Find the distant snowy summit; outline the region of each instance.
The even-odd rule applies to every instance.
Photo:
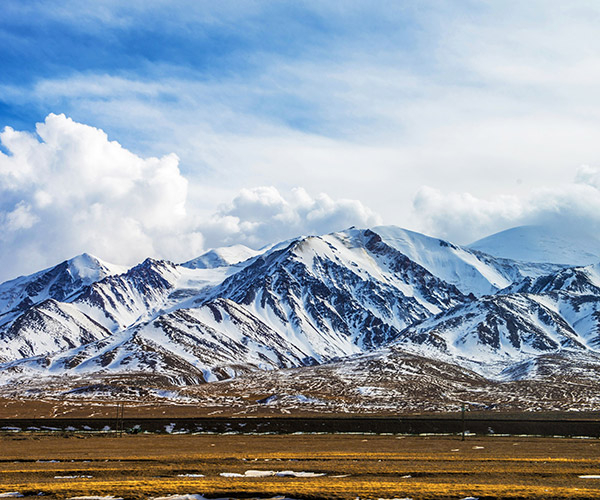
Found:
[[[583,229],[575,227],[558,227],[534,225],[512,228],[481,239],[469,245],[470,249],[480,251],[493,256],[503,258],[527,262],[561,264],[575,266],[582,266],[600,262],[600,238]]]
[[[192,269],[212,269],[234,265],[245,261],[262,253],[240,244],[230,246],[212,249],[200,256],[182,264],[182,266]]]

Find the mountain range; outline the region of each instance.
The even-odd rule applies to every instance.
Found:
[[[381,391],[402,397],[407,408],[437,408],[447,395],[489,405],[510,401],[516,406],[527,400],[527,408],[558,404],[546,395],[563,394],[560,408],[575,409],[596,404],[591,392],[586,399],[586,385],[593,387],[600,364],[600,264],[595,264],[595,247],[561,241],[555,232],[543,240],[543,227],[514,228],[465,247],[389,225],[367,229],[354,228],[319,236],[300,237],[257,251],[239,245],[214,250],[182,264],[150,258],[131,268],[109,264],[86,253],[37,273],[0,284],[0,395],[105,397],[121,392],[147,397],[190,397],[228,386],[232,392],[274,393],[261,404],[321,405],[315,401],[336,401],[348,391],[361,401],[359,407],[381,406]],[[574,380],[580,381],[573,392],[557,390],[558,381]],[[301,399],[287,394],[303,380]],[[529,391],[526,397],[518,397],[518,388]],[[538,255],[534,254],[536,237],[540,242]]]

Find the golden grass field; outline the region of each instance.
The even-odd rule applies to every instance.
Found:
[[[0,493],[14,491],[33,496],[40,492],[60,499],[83,495],[111,495],[133,499],[182,493],[199,493],[210,497],[270,497],[284,495],[293,498],[364,499],[368,498],[459,499],[466,497],[535,499],[562,498],[567,499],[600,498],[600,479],[583,479],[581,475],[600,475],[600,440],[496,437],[470,438],[463,442],[457,437],[417,437],[362,435],[126,435],[121,438],[108,436],[101,437],[77,434],[49,435],[19,433],[0,436]],[[244,473],[249,470],[325,472],[322,477],[222,477],[223,472]],[[206,477],[190,477],[185,474],[201,474]]]

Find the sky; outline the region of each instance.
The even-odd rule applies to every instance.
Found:
[[[180,262],[196,257],[209,248],[240,243],[254,248],[303,234],[319,234],[355,226],[392,224],[464,244],[511,227],[533,223],[600,230],[600,39],[597,35],[600,7],[598,1],[510,0],[302,1],[102,0],[4,0],[0,26],[0,268],[0,281],[49,266],[85,251],[119,264],[133,264],[149,256]]]

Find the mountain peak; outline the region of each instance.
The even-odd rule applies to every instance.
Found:
[[[89,254],[83,253],[47,269],[0,284],[0,314],[14,309],[21,311],[50,298],[62,301],[83,287],[100,280],[110,275],[126,271],[125,267],[108,264]]]
[[[498,257],[528,262],[560,264],[574,266],[583,266],[600,262],[600,238],[580,228],[569,228],[540,225],[529,225],[508,229],[484,238],[470,244],[468,248],[479,251]]]
[[[83,253],[65,261],[69,273],[73,276],[74,279],[80,279],[83,281],[91,282],[96,281],[104,277],[105,275],[112,274],[113,267],[116,272],[118,267],[104,262],[98,258],[88,253]]]
[[[181,266],[192,269],[212,269],[220,267],[226,267],[240,263],[258,255],[260,252],[247,247],[241,244],[237,244],[231,246],[212,249],[200,256],[184,263]]]

